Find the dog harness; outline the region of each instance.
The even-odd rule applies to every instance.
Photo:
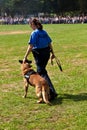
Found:
[[[24,79],[25,77],[28,81],[29,79],[32,74],[36,74],[37,73],[33,70],[31,70],[25,74],[24,77]]]

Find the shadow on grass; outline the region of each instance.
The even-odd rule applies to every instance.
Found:
[[[87,99],[87,93],[80,93],[76,95],[72,94],[68,94],[64,93],[66,94],[60,94],[56,99],[52,101],[53,105],[55,105],[62,104],[63,100],[71,100],[76,102],[81,101],[86,101]]]

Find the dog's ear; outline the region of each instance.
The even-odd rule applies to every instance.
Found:
[[[30,64],[33,62],[30,60],[28,60],[24,61]]]
[[[22,65],[23,61],[24,60],[19,60],[19,64],[20,62]]]
[[[25,63],[27,63],[31,64],[33,62],[31,60],[27,60],[26,58]],[[19,60],[19,61],[22,65],[23,61],[23,60]]]

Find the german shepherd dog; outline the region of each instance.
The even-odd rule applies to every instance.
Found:
[[[24,78],[24,82],[25,86],[24,84],[25,92],[23,97],[26,98],[27,96],[28,88],[29,84],[32,86],[34,86],[36,91],[36,94],[39,99],[37,102],[37,103],[41,103],[44,102],[49,105],[51,105],[50,100],[49,102],[50,98],[50,91],[47,81],[36,72],[33,70],[31,65],[32,61],[27,60],[24,62],[21,60],[18,61],[22,64],[21,65],[22,74]]]

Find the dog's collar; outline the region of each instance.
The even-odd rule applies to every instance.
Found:
[[[24,77],[24,78],[29,79],[31,75],[37,73],[33,70],[31,70],[25,74]]]

